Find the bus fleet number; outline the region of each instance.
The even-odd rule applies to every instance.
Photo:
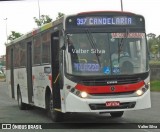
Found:
[[[85,18],[77,18],[77,25],[85,25],[86,24],[86,20],[88,19]]]

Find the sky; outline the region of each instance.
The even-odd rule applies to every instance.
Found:
[[[121,5],[120,0],[39,0],[39,7],[38,4],[38,0],[22,0],[24,1],[18,0],[20,1],[0,1],[0,55],[5,55],[6,51],[4,42],[5,44],[7,42],[7,38],[6,36],[11,34],[11,31],[15,31],[24,34],[31,31],[36,28],[37,28],[37,26],[34,21],[33,17],[39,17],[39,8],[40,10],[40,15],[48,15],[54,20],[56,19],[58,12],[61,12],[67,15],[74,14],[79,13],[77,12],[92,11],[102,11],[106,10],[113,11],[120,11],[121,9]],[[155,33],[157,36],[160,35],[160,19],[159,15],[160,9],[160,0],[123,0],[123,10],[143,15],[145,17],[146,23],[146,33]]]

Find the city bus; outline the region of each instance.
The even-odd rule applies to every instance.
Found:
[[[90,12],[83,12],[72,15],[64,16],[54,21],[36,29],[19,38],[14,40],[6,45],[6,79],[10,97],[16,99],[21,110],[28,109],[30,105],[46,109],[49,115],[53,121],[63,121],[63,117],[68,113],[72,113],[76,112],[81,113],[87,112],[104,113],[109,113],[113,117],[122,117],[125,111],[130,111],[151,108],[150,93],[150,73],[148,61],[149,59],[148,55],[149,53],[147,45],[145,27],[145,20],[143,16],[129,12],[109,11],[94,11]]]

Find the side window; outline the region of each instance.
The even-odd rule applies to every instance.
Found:
[[[42,63],[50,63],[50,44],[51,42],[50,37],[50,33],[48,32],[44,33],[42,35]]]
[[[20,65],[20,64],[19,61],[20,63],[19,59],[20,61],[19,50],[19,44],[16,44],[14,47],[14,67],[19,67]]]
[[[26,64],[26,49],[24,41],[22,44],[21,42],[19,47],[20,49],[19,48],[20,55],[20,66],[25,66]]]
[[[8,47],[6,49],[6,69],[10,69],[10,59],[11,53],[11,49],[12,48]]]
[[[35,38],[34,36],[33,43],[34,50],[33,57],[33,64],[41,64],[41,41],[40,36],[36,36]]]

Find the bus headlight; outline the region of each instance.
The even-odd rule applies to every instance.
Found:
[[[136,95],[140,96],[144,94],[149,88],[149,86],[144,85],[146,86],[139,89],[135,92],[136,94]]]
[[[81,92],[80,94],[82,98],[85,98],[89,95],[85,92]]]
[[[84,91],[80,91],[74,87],[70,86],[71,85],[66,85],[66,89],[70,92],[77,96],[81,98],[87,98],[88,97],[88,93]]]
[[[140,89],[136,91],[136,94],[139,96],[141,96],[143,93],[142,89]]]

